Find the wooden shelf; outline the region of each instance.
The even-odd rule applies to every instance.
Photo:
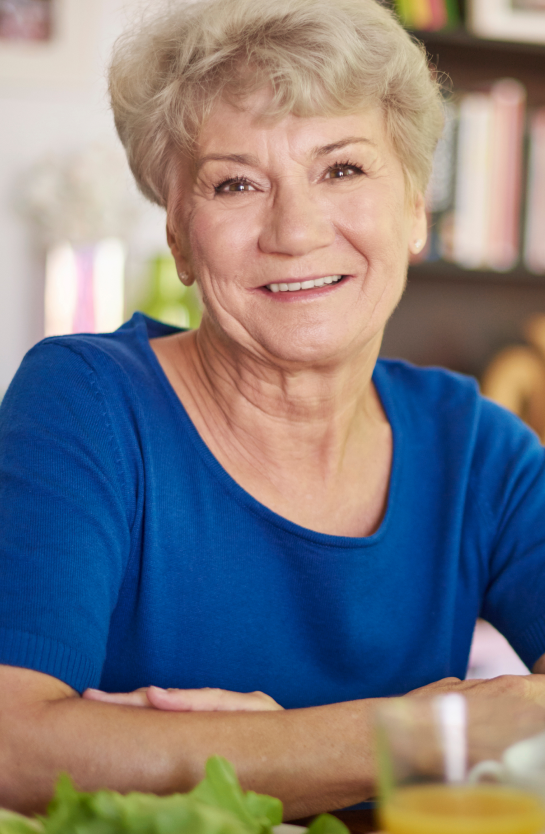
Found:
[[[460,50],[484,50],[490,53],[504,54],[507,52],[511,54],[529,55],[545,61],[545,44],[534,44],[523,42],[480,38],[470,34],[463,26],[455,29],[447,29],[435,32],[421,31],[413,31],[414,36],[425,43],[431,51],[446,46],[456,47]]]
[[[467,90],[481,87],[501,77],[512,77],[521,81],[527,88],[529,106],[540,106],[545,104],[545,46],[516,42],[483,39],[472,36],[463,29],[435,32],[413,32],[415,36],[424,43],[431,58],[439,71],[446,74],[450,80],[450,86],[455,90]]]
[[[520,266],[508,272],[501,272],[485,270],[472,270],[464,269],[458,265],[441,261],[431,261],[409,266],[409,280],[414,279],[426,281],[443,281],[465,283],[483,282],[489,285],[494,284],[505,286],[506,284],[530,286],[537,286],[545,289],[545,276],[532,273]]]
[[[440,365],[479,377],[494,355],[506,345],[520,343],[523,338],[524,325],[528,318],[538,312],[545,313],[545,280],[526,281],[527,274],[511,273],[507,277],[494,272],[492,280],[482,277],[488,273],[479,273],[481,280],[475,280],[475,274],[454,268],[434,270],[420,267],[411,267],[405,294],[387,326],[382,351],[384,356],[401,357],[421,365]]]

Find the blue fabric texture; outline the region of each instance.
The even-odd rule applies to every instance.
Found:
[[[263,690],[288,708],[402,693],[449,675],[464,677],[475,619],[481,614],[505,635],[529,667],[545,652],[545,453],[537,438],[518,419],[480,396],[475,381],[440,369],[420,369],[400,361],[379,360],[373,379],[393,429],[394,455],[387,512],[376,534],[361,539],[315,533],[284,519],[257,502],[228,475],[201,440],[158,363],[148,341],[176,330],[138,314],[114,334],[61,337],[44,340],[27,354],[0,408],[0,662],[35,669],[58,677],[78,691],[97,686],[109,691],[128,691],[151,683],[165,687],[220,687],[237,691]]]

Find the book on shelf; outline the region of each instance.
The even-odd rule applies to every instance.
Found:
[[[531,118],[528,139],[529,153],[527,185],[524,189],[526,102],[526,92],[523,85],[512,79],[500,79],[484,89],[459,95],[446,105],[446,125],[435,154],[432,175],[426,197],[430,223],[430,240],[422,259],[451,261],[466,269],[505,272],[512,270],[522,257],[527,270],[545,274],[545,108],[538,110]],[[521,208],[524,201],[524,237],[521,233]]]
[[[515,266],[519,258],[520,238],[520,219],[523,171],[523,155],[526,101],[526,91],[522,84],[512,79],[504,79],[493,85],[490,96],[492,101],[492,134],[490,144],[490,202],[488,220],[486,258],[489,265],[499,271],[508,271]]]
[[[545,273],[545,106],[535,112],[531,119],[529,129],[529,156],[527,186],[527,202],[524,243],[524,261],[528,270],[537,273]]]
[[[456,169],[455,158],[457,141],[458,121],[458,105],[448,101],[445,105],[445,122],[442,135],[435,150],[432,173],[426,195],[426,201],[429,231],[428,241],[419,260],[437,260],[443,258],[448,260],[452,259],[452,228],[455,173]]]
[[[484,38],[536,44],[545,44],[545,3],[541,0],[468,0],[466,24],[468,31],[480,38]]]
[[[470,93],[462,97],[459,113],[458,144],[454,209],[454,234],[453,259],[462,266],[472,269],[487,268],[505,272],[513,268],[518,260],[519,242],[519,223],[524,129],[525,90],[521,84],[511,79],[504,79],[493,84],[488,92]]]
[[[483,93],[472,93],[463,97],[460,103],[454,201],[453,228],[452,259],[460,265],[470,269],[486,266],[487,230],[490,206],[490,156],[492,109],[491,97]]]
[[[460,17],[458,6],[458,0],[393,0],[393,5],[403,25],[407,28],[422,31],[437,31],[459,25]]]

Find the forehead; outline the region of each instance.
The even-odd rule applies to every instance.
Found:
[[[196,147],[196,155],[198,159],[209,155],[225,153],[246,153],[269,149],[271,144],[297,154],[312,155],[319,150],[333,146],[349,138],[363,140],[365,145],[382,153],[393,151],[386,134],[384,114],[379,106],[367,106],[356,112],[337,115],[298,116],[293,114],[271,117],[266,109],[270,98],[268,91],[262,90],[249,97],[242,104],[236,104],[226,99],[219,99],[201,130]]]

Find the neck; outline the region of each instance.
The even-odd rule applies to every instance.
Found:
[[[226,448],[230,447],[258,469],[269,473],[286,465],[293,469],[295,463],[315,470],[316,475],[326,480],[340,475],[352,442],[360,443],[366,435],[372,436],[375,425],[385,419],[372,382],[372,374],[380,347],[380,338],[341,360],[325,362],[312,366],[283,362],[260,354],[256,354],[220,337],[205,317],[199,330],[179,339],[177,368],[200,418]]]

